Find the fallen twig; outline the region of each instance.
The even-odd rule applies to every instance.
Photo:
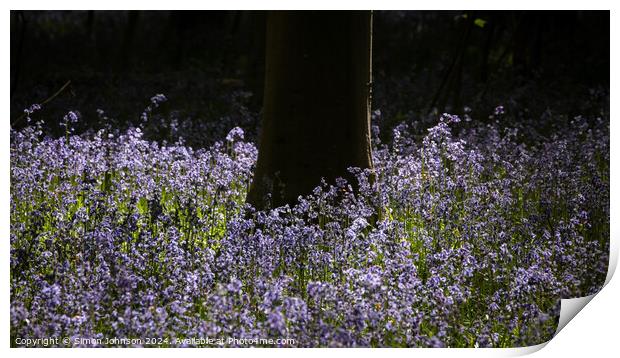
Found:
[[[53,100],[69,86],[72,80],[68,80],[61,88],[50,97],[46,99],[42,102],[40,104],[41,106],[46,104]],[[26,117],[26,112],[19,117],[12,123],[13,125],[18,123]]]

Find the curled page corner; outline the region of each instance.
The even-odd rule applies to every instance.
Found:
[[[558,334],[585,306],[589,303],[596,294],[596,293],[591,295],[582,297],[565,299],[561,299],[561,306],[559,320],[556,331],[554,334],[554,336]]]
[[[605,282],[601,288],[595,293],[588,296],[573,298],[561,299],[561,304],[560,315],[558,325],[554,337],[586,306],[611,280],[616,270],[618,258],[618,244],[617,240],[610,239],[609,258],[608,270]]]
[[[606,279],[602,287],[595,293],[587,296],[572,298],[561,299],[560,304],[561,304],[558,324],[555,332],[552,338],[549,340],[536,345],[522,347],[508,348],[502,349],[502,356],[512,357],[529,355],[543,349],[573,318],[608,284],[614,275],[617,266],[618,256],[618,241],[610,238],[609,261]]]

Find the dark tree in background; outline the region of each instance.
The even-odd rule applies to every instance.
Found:
[[[264,100],[266,11],[11,11],[11,99],[11,124],[16,130],[27,125],[23,110],[35,103],[45,103],[33,119],[44,119],[43,131],[53,137],[65,135],[59,123],[68,110],[78,110],[81,116],[74,133],[109,127],[120,132],[137,124],[150,97],[161,92],[169,99],[143,129],[146,139],[171,143],[182,137],[185,144],[197,148],[209,147],[238,125],[245,131],[245,140],[260,144],[257,135]],[[609,11],[373,11],[373,30],[373,123],[379,129],[378,139],[389,145],[393,128],[406,122],[417,135],[424,135],[443,112],[471,117],[460,127],[496,121],[488,115],[500,104],[512,120],[551,136],[559,114],[564,114],[562,124],[568,124],[574,115],[599,116],[602,108],[609,108]],[[351,47],[351,42],[340,39],[345,21],[332,26],[325,12],[307,36],[315,46],[327,49],[326,54],[315,56],[317,60],[335,61],[346,46],[331,44],[341,41]],[[310,98],[316,102],[302,111],[327,112],[329,92],[336,92],[338,79],[326,73],[308,76],[319,85]],[[291,64],[279,71],[301,77],[292,69],[303,66]],[[330,63],[326,71],[341,74],[335,65]],[[302,37],[298,31],[287,34],[287,38]],[[274,100],[282,97],[278,91],[272,91]],[[296,43],[288,46],[292,49],[301,45]],[[317,125],[312,130],[325,128]]]
[[[339,177],[352,181],[348,167],[372,168],[370,132],[371,39],[372,35],[372,15],[370,11],[276,11],[268,14],[266,44],[266,67],[263,126],[259,144],[259,154],[254,179],[248,197],[248,202],[260,208],[294,203],[300,195],[307,194],[320,183],[322,178],[329,182]],[[272,197],[265,202],[268,193]]]

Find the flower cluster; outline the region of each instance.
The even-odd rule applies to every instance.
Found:
[[[142,113],[140,118],[142,123],[146,123],[148,121],[150,116],[152,112],[156,109],[163,103],[167,101],[167,97],[165,95],[161,94],[157,94],[150,99],[150,103],[145,109]]]
[[[41,110],[41,106],[38,104],[32,104],[31,106],[25,109],[24,110],[24,114],[27,121],[29,123],[32,121],[31,114]]]
[[[299,346],[505,347],[535,344],[548,340],[556,329],[560,298],[586,295],[600,289],[607,271],[609,228],[609,127],[605,120],[577,118],[565,130],[532,145],[523,145],[522,128],[499,129],[496,125],[464,127],[455,135],[452,127],[461,125],[459,117],[447,114],[419,141],[405,124],[394,129],[393,145],[376,145],[374,181],[367,171],[352,168],[359,182],[355,191],[344,181],[321,185],[294,205],[259,212],[244,203],[258,151],[253,143],[245,142],[243,130],[236,128],[210,148],[195,150],[180,143],[163,145],[145,140],[139,127],[114,136],[105,131],[59,139],[45,138],[33,127],[11,132],[11,283],[11,337],[113,337],[164,337],[168,339],[219,336],[241,338],[294,338]]]

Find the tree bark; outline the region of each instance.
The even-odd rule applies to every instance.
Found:
[[[275,11],[268,13],[266,43],[266,65],[263,122],[256,170],[247,200],[257,208],[275,207],[285,204],[294,204],[299,196],[310,193],[324,179],[330,183],[342,176],[354,185],[354,179],[348,171],[348,167],[372,168],[370,133],[370,103],[372,15],[371,11]]]

